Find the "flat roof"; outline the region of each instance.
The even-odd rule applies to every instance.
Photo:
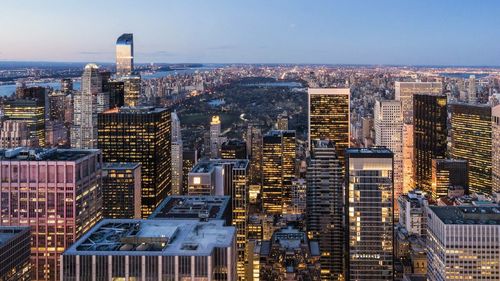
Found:
[[[0,160],[5,161],[75,161],[79,159],[99,152],[101,150],[95,149],[57,149],[53,148],[49,149],[43,148],[39,148],[35,149],[26,147],[18,147],[20,148],[8,149],[0,149]]]
[[[199,219],[201,215],[209,219],[223,219],[227,209],[230,205],[230,196],[168,196],[154,211],[150,216],[149,219]]]
[[[10,240],[14,238],[24,231],[29,231],[30,227],[18,227],[4,226],[0,226],[0,248]]]
[[[65,255],[85,255],[118,256],[207,256],[212,254],[214,248],[230,247],[235,239],[236,229],[232,226],[224,226],[225,220],[212,220],[205,222],[194,220],[149,220],[127,219],[103,219],[62,254]]]
[[[163,112],[167,110],[167,108],[150,106],[137,106],[135,107],[123,107],[110,109],[106,111],[103,112],[103,114],[117,114],[121,113],[125,114],[129,113],[138,114],[143,114],[156,113]]]
[[[455,224],[459,225],[464,224],[491,225],[500,225],[500,206],[494,207],[486,206],[482,207],[470,206],[428,206],[444,224]]]
[[[191,169],[190,173],[210,173],[216,166],[220,166],[224,164],[228,164],[232,165],[233,169],[246,169],[249,163],[249,160],[243,159],[204,159],[205,160],[201,160]]]
[[[107,162],[103,164],[103,169],[116,170],[135,169],[141,166],[141,164],[139,163],[121,162]]]
[[[385,147],[373,147],[371,148],[347,148],[346,150],[346,154],[353,155],[361,155],[358,157],[365,157],[369,155],[392,155],[393,153],[391,150]]]

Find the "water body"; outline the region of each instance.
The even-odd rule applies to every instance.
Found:
[[[55,90],[59,90],[61,85],[60,86],[60,82],[41,82],[39,83],[30,83],[25,85],[28,87],[32,87],[36,86],[49,87],[54,89]],[[0,96],[8,96],[15,92],[16,88],[16,84],[9,84],[7,85],[0,85]],[[79,90],[80,88],[80,81],[74,81],[74,82],[73,86],[75,90]]]
[[[475,75],[476,79],[480,79],[488,76],[490,74],[483,74],[465,73],[439,73],[439,75],[444,77],[451,78],[457,78],[466,79],[470,77],[470,75]]]

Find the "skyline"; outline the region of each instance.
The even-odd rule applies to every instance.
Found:
[[[0,30],[0,35],[4,42],[0,47],[0,61],[89,62],[114,62],[114,44],[118,36],[127,32],[134,33],[136,54],[134,59],[139,63],[227,63],[389,65],[429,65],[500,66],[499,38],[493,36],[500,21],[495,15],[496,8],[500,8],[500,3],[492,1],[460,1],[460,5],[456,5],[456,1],[422,1],[417,3],[385,0],[381,2],[355,1],[321,1],[310,3],[299,1],[287,1],[236,3],[228,1],[207,2],[198,0],[168,2],[152,1],[147,6],[131,1],[81,2],[56,0],[51,2],[50,8],[47,2],[28,1],[29,12],[12,2],[5,3],[0,24],[12,27]]]

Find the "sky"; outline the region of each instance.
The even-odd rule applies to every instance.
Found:
[[[500,66],[500,1],[492,0],[413,0],[352,0],[348,1],[322,0],[134,0],[11,0],[0,2],[0,60],[25,61],[114,62],[115,40],[120,34],[130,32],[134,34],[135,61],[146,63],[304,63],[327,64],[442,65]]]

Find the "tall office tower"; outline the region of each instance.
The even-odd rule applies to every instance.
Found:
[[[121,108],[107,111],[99,115],[98,128],[99,134],[98,147],[102,150],[104,162],[121,162],[140,163],[142,181],[141,185],[142,193],[141,212],[144,219],[151,213],[170,192],[171,184],[171,162],[171,114],[166,108],[142,107],[123,107]]]
[[[116,45],[116,74],[119,76],[124,76],[132,74],[134,70],[134,55],[133,38],[133,34],[129,33],[126,33],[117,38]]]
[[[492,130],[491,115],[492,111],[490,105],[480,104],[475,104],[455,103],[450,105],[451,117],[451,157],[458,159],[464,159],[468,161],[469,170],[469,189],[473,192],[480,192],[491,193],[492,189]]]
[[[220,140],[221,130],[221,124],[220,117],[216,115],[214,117],[213,115],[210,124],[210,157],[215,159],[220,157],[220,148],[221,144]]]
[[[0,148],[33,147],[37,143],[36,139],[32,139],[30,136],[30,130],[28,121],[12,120],[7,120],[3,122],[0,132]]]
[[[334,141],[339,159],[342,162],[344,158],[344,150],[350,146],[350,88],[335,89],[331,88],[327,89],[316,89],[310,88],[308,91],[308,111],[309,115],[308,126],[308,144],[310,149],[311,141],[317,139]]]
[[[402,112],[401,101],[391,100],[386,100],[382,101],[376,101],[374,111],[375,143],[376,146],[383,146],[389,148],[394,154],[394,204],[396,207],[396,203],[399,196],[404,193],[403,184],[403,115]]]
[[[97,148],[97,105],[97,96],[102,90],[102,82],[98,66],[94,64],[86,64],[82,78],[81,91],[74,95],[74,121],[71,130],[71,146],[75,148]]]
[[[141,76],[137,75],[132,75],[124,77],[123,76],[122,80],[124,83],[124,106],[134,107],[135,106],[139,106],[140,102],[141,86]]]
[[[428,204],[428,201],[426,197],[426,194],[419,190],[413,190],[405,194],[401,195],[398,199],[399,211],[399,224],[404,227],[409,235],[413,235],[420,236],[425,235],[426,230],[425,223],[425,208]]]
[[[31,262],[33,266],[32,280],[59,280],[59,257],[65,249],[101,219],[102,198],[101,193],[101,154],[99,150],[55,149],[43,149],[31,150],[18,148],[0,151],[0,169],[1,184],[0,203],[1,215],[0,226],[30,226],[32,235],[31,256]]]
[[[414,125],[414,151],[415,160],[414,164],[415,186],[431,194],[431,177],[432,159],[442,159],[446,157],[447,141],[447,98],[445,95],[423,94],[415,94],[413,102],[414,110],[413,109]]]
[[[46,137],[45,144],[46,142],[46,147],[51,147],[64,146],[68,144],[69,144],[68,133],[67,129],[63,122],[58,120],[52,120],[46,122]]]
[[[295,176],[296,140],[295,135],[295,131],[271,131],[263,136],[262,178],[263,176],[262,194],[263,210],[269,214],[284,214],[290,204],[290,190],[292,181]]]
[[[285,111],[277,116],[276,129],[279,130],[289,130],[289,128],[288,121],[289,121],[288,117],[288,113]]]
[[[310,238],[318,241],[321,254],[321,280],[341,280],[342,276],[345,276],[343,264],[344,254],[344,243],[343,218],[344,214],[343,201],[343,178],[342,165],[338,159],[334,143],[332,141],[320,140],[312,140],[311,155],[308,161],[306,178],[307,180],[306,213],[306,218],[308,234]]]
[[[141,165],[137,163],[105,163],[103,167],[103,178],[102,197],[104,202],[102,212],[104,218],[141,218]]]
[[[60,84],[61,84],[60,87],[61,92],[67,94],[73,91],[74,90],[73,86],[73,82],[71,78],[62,78]]]
[[[428,280],[434,281],[439,280],[500,280],[500,213],[497,207],[478,207],[472,206],[468,207],[454,206],[427,206],[427,235]]]
[[[414,101],[413,96],[416,94],[427,94],[438,95],[442,93],[442,89],[443,87],[441,82],[401,82],[395,81],[395,100],[399,100],[402,104],[403,116],[404,123],[409,124],[413,124],[413,112],[414,108],[413,103]]]
[[[85,235],[64,252],[61,260],[62,264],[62,280],[231,280],[236,280],[235,264],[236,260],[235,242],[236,238],[235,228],[231,226],[225,226],[223,220],[200,221],[196,220],[169,220],[104,219],[100,222]]]
[[[49,103],[49,112],[48,112],[50,121],[51,120],[57,120],[64,121],[65,109],[65,103],[67,94],[63,92],[59,91],[54,91],[48,95]]]
[[[475,75],[470,75],[469,79],[468,92],[468,103],[472,104],[476,104],[477,100],[476,87],[476,82]]]
[[[434,200],[447,196],[450,187],[459,187],[466,191],[469,189],[469,179],[468,164],[467,160],[459,159],[432,159],[431,183],[431,187],[430,194]]]
[[[177,195],[182,195],[183,173],[183,145],[181,133],[181,128],[180,121],[176,112],[172,112],[171,115],[172,124],[171,143],[172,177],[172,194]]]
[[[346,206],[347,246],[346,263],[347,275],[345,280],[393,280],[393,169],[393,153],[387,148],[351,148],[346,150],[346,183],[345,202]]]
[[[73,93],[70,93],[66,95],[65,102],[65,110],[64,121],[67,126],[71,126],[69,125],[73,124],[74,116],[74,97]]]
[[[116,80],[112,80],[108,82],[109,90],[109,97],[110,103],[109,101],[110,108],[113,108],[120,107],[124,106],[124,98],[125,94],[124,85],[125,83],[122,81]]]
[[[10,281],[10,280],[14,281],[30,280],[32,266],[30,262],[31,249],[30,248],[31,238],[30,227],[0,227],[0,280]]]
[[[243,141],[236,139],[232,139],[226,141],[221,144],[221,158],[224,159],[247,159],[247,146],[245,141]]]
[[[403,164],[403,193],[407,193],[414,188],[414,162],[413,164],[414,158],[414,124],[403,124],[402,142],[403,142],[402,146]]]
[[[500,104],[492,108],[492,191],[500,194]]]
[[[237,228],[237,245],[238,257],[237,270],[239,279],[245,279],[246,261],[248,254],[246,251],[247,247],[248,230],[247,226],[248,212],[248,185],[249,161],[240,159],[212,159],[201,161],[196,164],[188,175],[189,189],[188,195],[204,196],[217,195],[227,195],[231,196],[232,213],[232,224]]]
[[[45,147],[45,123],[48,106],[48,99],[46,89],[42,87],[31,87],[29,88],[24,88],[19,94],[18,98],[5,100],[3,111],[5,120],[22,121],[26,122],[28,125],[30,133],[30,138],[37,147]]]
[[[193,149],[183,148],[182,155],[183,162],[182,165],[183,178],[182,179],[182,188],[180,194],[184,195],[188,194],[188,174],[197,163],[198,161],[198,151],[197,149]]]
[[[289,207],[289,211],[288,209],[287,214],[298,215],[305,215],[306,207],[306,191],[307,187],[305,179],[300,178],[302,179],[297,179],[292,181],[291,189],[290,194],[291,192],[290,198],[291,196],[291,204]]]
[[[260,128],[255,125],[248,125],[246,139],[247,148],[247,152],[249,156],[250,162],[250,181],[253,186],[258,186],[260,193],[260,188],[262,184],[262,150],[263,142],[262,132]]]

